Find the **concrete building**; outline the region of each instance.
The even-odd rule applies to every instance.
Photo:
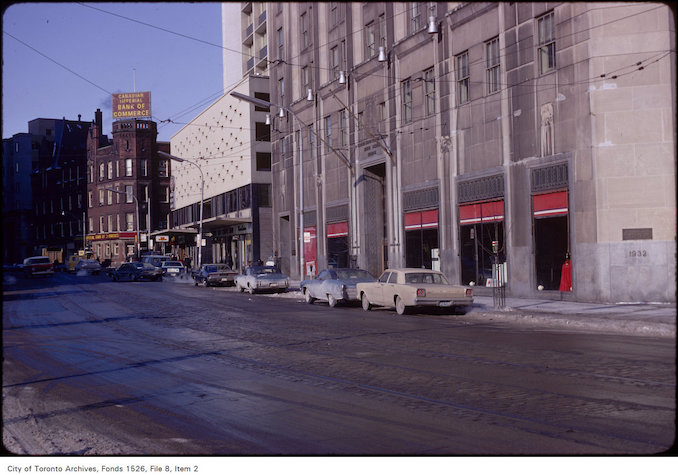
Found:
[[[157,142],[157,124],[153,121],[134,118],[113,121],[112,141],[102,133],[102,122],[101,111],[97,111],[95,121],[87,138],[87,204],[88,208],[87,241],[96,258],[101,260],[110,259],[114,266],[127,260],[137,258],[142,250],[153,250],[154,245],[147,238],[153,231],[166,229],[170,210],[170,185],[171,165],[169,160],[158,155],[158,151],[170,153],[169,142]]]
[[[230,97],[232,91],[269,101],[267,16],[266,3],[247,3],[240,6],[242,35],[240,47],[243,53],[241,64],[235,64],[224,57],[224,95],[204,110],[171,138],[171,145],[174,155],[187,161],[174,163],[174,202],[169,235],[174,236],[177,252],[189,255],[197,264],[198,254],[194,236],[190,234],[200,228],[200,199],[203,195],[202,209],[203,245],[200,256],[203,263],[224,261],[236,269],[244,269],[250,262],[267,259],[274,255],[271,216],[271,168],[270,127],[266,122],[267,111]],[[242,68],[242,79],[228,88],[226,78],[234,67]],[[233,27],[232,17],[222,8],[222,30]]]
[[[334,263],[355,263],[377,275],[388,266],[438,267],[454,282],[485,287],[504,277],[509,295],[608,302],[675,301],[676,176],[675,167],[675,24],[670,8],[664,4],[592,3],[420,3],[324,3],[294,2],[268,7],[269,42],[271,101],[283,107],[283,118],[276,116],[272,138],[274,248],[290,274],[312,273]]]

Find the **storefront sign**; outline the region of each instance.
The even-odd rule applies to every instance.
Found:
[[[112,107],[113,119],[121,119],[143,117],[151,117],[151,103],[150,92],[135,92],[131,93],[121,93],[112,95]]]
[[[119,232],[117,233],[105,233],[93,235],[89,235],[86,237],[87,241],[111,240],[118,239],[136,239],[136,232]]]
[[[156,242],[169,242],[169,236],[167,235],[159,235],[155,237]]]

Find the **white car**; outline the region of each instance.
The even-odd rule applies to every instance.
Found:
[[[398,314],[404,314],[408,308],[417,307],[440,307],[465,313],[473,304],[472,288],[466,286],[450,284],[443,273],[434,270],[413,268],[406,268],[402,269],[386,269],[376,282],[357,283],[357,291],[364,310],[368,311],[374,306],[395,307]]]
[[[179,277],[183,278],[186,274],[185,268],[182,262],[178,261],[163,261],[161,267],[164,276]]]
[[[281,272],[276,266],[268,266],[258,265],[256,266],[250,266],[246,269],[244,274],[238,275],[235,279],[236,288],[240,293],[246,290],[251,294],[258,292],[277,292],[281,293],[286,291],[289,285],[289,277]]]

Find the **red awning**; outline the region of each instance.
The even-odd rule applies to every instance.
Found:
[[[406,213],[404,217],[405,230],[408,231],[425,228],[426,229],[433,229],[438,227],[438,209],[416,212]]]
[[[558,216],[564,216],[568,214],[568,192],[566,191],[542,194],[533,196],[533,213],[535,218],[551,217]]]
[[[327,224],[327,238],[332,238],[348,236],[348,221],[342,222],[337,223]]]
[[[461,225],[475,224],[483,222],[489,222],[502,221],[504,218],[504,201],[502,200],[488,202],[462,206],[459,207],[459,217]]]

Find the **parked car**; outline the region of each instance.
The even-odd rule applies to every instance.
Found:
[[[395,307],[398,314],[403,315],[409,307],[437,307],[448,308],[465,313],[473,303],[472,288],[464,286],[450,284],[443,273],[438,271],[426,269],[404,268],[402,269],[386,269],[376,282],[357,283],[357,291],[362,303],[362,307],[366,312],[373,306]]]
[[[158,267],[154,266],[147,262],[125,262],[118,267],[111,275],[113,281],[127,280],[131,280],[135,281],[143,279],[157,281],[162,280],[162,270]]]
[[[242,292],[246,290],[251,294],[258,292],[270,291],[282,293],[286,291],[289,285],[289,277],[281,272],[279,268],[275,266],[269,266],[257,265],[248,267],[243,274],[238,275],[235,279],[235,284],[238,291]]]
[[[356,286],[359,282],[375,282],[376,278],[366,271],[361,269],[339,268],[322,270],[316,278],[302,281],[300,284],[300,288],[307,303],[311,304],[316,300],[327,300],[330,307],[335,307],[337,303],[342,302],[359,301]]]
[[[23,264],[23,271],[25,276],[31,278],[34,276],[54,276],[54,265],[47,256],[34,256],[24,259]]]
[[[171,261],[170,260],[162,262],[161,268],[163,275],[173,277],[178,277],[183,278],[186,272],[185,268],[182,262],[178,261]]]
[[[90,273],[94,275],[98,275],[101,271],[101,267],[100,263],[96,260],[92,259],[82,259],[77,262],[74,268],[75,272],[86,271],[84,272]]]
[[[235,285],[235,279],[238,273],[225,264],[203,264],[193,275],[195,285],[201,285],[205,287],[210,286],[218,286]]]

